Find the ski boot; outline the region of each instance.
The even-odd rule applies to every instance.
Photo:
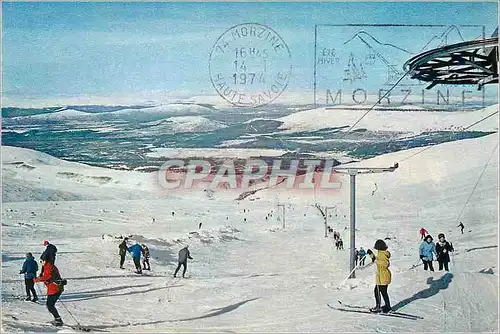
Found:
[[[27,297],[26,296],[25,301],[31,301],[31,297]]]
[[[389,306],[385,305],[382,307],[382,312],[385,313],[387,313],[391,311],[393,309]]]
[[[63,326],[63,322],[61,318],[59,317],[60,318],[57,318],[53,321],[50,323],[53,324],[53,325],[58,327]]]
[[[378,313],[382,312],[382,308],[378,305],[372,308],[370,308],[370,312],[374,313]]]

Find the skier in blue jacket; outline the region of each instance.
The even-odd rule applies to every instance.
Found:
[[[433,239],[431,235],[427,235],[424,240],[421,244],[419,248],[420,259],[422,259],[424,267],[424,270],[427,270],[427,267],[429,267],[430,271],[434,271],[434,269],[432,263],[433,259],[433,255],[435,252],[435,245],[433,241]]]
[[[360,266],[364,266],[365,264],[365,258],[367,254],[365,250],[364,250],[362,246],[359,251],[359,264]]]
[[[132,246],[127,249],[132,255],[133,261],[135,266],[137,270],[136,273],[138,274],[142,274],[142,268],[140,262],[142,250],[142,248],[138,243],[134,243]]]
[[[26,255],[26,259],[23,264],[22,268],[19,274],[24,274],[26,292],[27,296],[26,301],[30,301],[36,302],[38,299],[34,285],[34,280],[36,276],[38,269],[38,265],[31,252],[27,252]],[[33,294],[33,299],[31,299],[31,294]]]

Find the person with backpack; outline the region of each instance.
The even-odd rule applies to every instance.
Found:
[[[38,270],[38,265],[31,252],[27,252],[26,255],[26,259],[23,264],[22,268],[19,274],[24,274],[25,283],[25,287],[27,296],[26,301],[30,301],[36,302],[38,299],[36,291],[34,287],[34,279],[36,278],[36,274]],[[33,295],[33,299],[31,299],[31,294]]]
[[[146,245],[142,244],[142,250],[143,260],[142,262],[143,266],[143,270],[151,270],[150,267],[149,259],[150,257],[150,253],[149,249]],[[146,265],[147,263],[147,267],[146,269]]]
[[[391,272],[389,269],[390,263],[389,259],[391,255],[386,244],[383,240],[380,239],[375,242],[374,249],[378,251],[376,256],[373,254],[375,262],[377,267],[376,274],[376,285],[374,291],[376,306],[370,309],[371,312],[378,313],[382,312],[386,313],[392,310],[387,290],[388,290],[388,286],[391,282]],[[381,308],[381,294],[385,305]]]
[[[188,245],[187,245],[179,251],[178,258],[178,265],[175,271],[173,276],[176,277],[177,274],[180,269],[181,265],[183,266],[183,270],[182,277],[185,278],[185,274],[187,269],[187,259],[193,259],[190,255],[189,248],[188,250]]]
[[[120,262],[120,269],[124,269],[123,265],[124,263],[126,254],[128,247],[127,243],[128,239],[129,238],[125,237],[118,247],[119,248]]]
[[[135,267],[137,271],[134,273],[141,274],[142,274],[142,269],[140,261],[142,252],[142,248],[141,247],[138,243],[134,242],[132,246],[127,249],[132,255],[133,260]]]
[[[435,245],[433,241],[433,239],[431,235],[427,235],[420,245],[419,250],[420,259],[423,261],[424,269],[426,271],[428,267],[433,272],[434,270],[432,262],[433,262],[433,255],[435,252]]]
[[[445,240],[445,236],[442,232],[438,236],[438,241],[435,246],[435,252],[437,255],[437,260],[439,264],[439,270],[442,271],[444,266],[445,271],[449,271],[448,263],[450,262],[450,257],[449,253],[454,251],[452,244]]]
[[[53,325],[58,326],[62,326],[63,322],[55,306],[56,303],[59,298],[64,290],[64,286],[67,282],[66,280],[62,279],[58,269],[53,263],[49,262],[43,261],[42,269],[43,273],[40,277],[34,279],[35,283],[42,282],[44,283],[47,289],[47,296],[46,305],[49,312],[53,315],[54,319],[52,322]]]

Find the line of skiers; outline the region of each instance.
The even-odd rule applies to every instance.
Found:
[[[432,263],[435,257],[439,264],[439,271],[445,269],[445,271],[449,271],[450,253],[454,251],[453,245],[445,239],[445,235],[441,232],[438,236],[438,242],[434,243],[431,235],[426,235],[419,248],[419,252],[420,258],[423,262],[424,270],[427,270],[429,268],[430,271],[434,271]]]
[[[337,250],[343,250],[343,242],[339,232],[336,231],[332,229],[328,226],[328,231],[332,231],[333,233],[333,237],[335,241],[335,246]]]

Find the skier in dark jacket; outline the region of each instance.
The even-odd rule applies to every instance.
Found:
[[[464,226],[462,222],[460,222],[460,224],[456,227],[460,227],[461,229],[461,234],[463,234]]]
[[[176,277],[177,274],[180,269],[181,265],[183,266],[183,271],[182,276],[184,279],[187,268],[187,259],[193,259],[190,255],[190,253],[188,249],[188,245],[187,244],[184,248],[179,251],[178,265],[174,273],[174,277]]]
[[[55,261],[57,250],[56,246],[50,243],[48,242],[50,241],[45,240],[43,244],[47,247],[46,248],[40,257],[41,260],[48,263],[55,264]]]
[[[123,241],[119,244],[118,249],[119,247],[120,263],[120,269],[124,269],[123,265],[124,263],[126,254],[128,247],[127,243],[128,239],[126,236]]]
[[[443,233],[438,234],[438,240],[439,240],[436,244],[435,248],[435,252],[437,255],[437,260],[439,264],[439,270],[443,270],[443,266],[445,270],[445,271],[449,271],[448,263],[450,262],[450,257],[449,253],[454,251],[452,244],[445,240],[445,237]]]
[[[150,253],[149,249],[146,245],[142,244],[142,252],[143,260],[142,262],[143,266],[143,270],[151,270],[150,267],[149,259],[150,257]],[[146,265],[147,263],[147,267],[146,269]]]
[[[46,248],[40,257],[41,261],[43,261],[47,263],[55,264],[55,261],[57,250],[56,246],[50,243],[46,239],[43,243],[43,245],[47,247]],[[43,274],[44,267],[42,265],[40,276],[44,275]]]
[[[142,252],[142,250],[141,246],[137,243],[134,244],[128,248],[128,250],[132,255],[133,261],[135,265],[137,271],[135,272],[138,274],[142,274],[142,269],[140,261]]]
[[[31,252],[26,253],[26,259],[23,264],[23,266],[19,274],[24,274],[26,292],[27,296],[26,301],[30,301],[36,302],[38,299],[36,291],[34,287],[34,279],[36,278],[36,274],[38,270],[38,265]],[[33,298],[31,301],[31,294],[33,294]]]

